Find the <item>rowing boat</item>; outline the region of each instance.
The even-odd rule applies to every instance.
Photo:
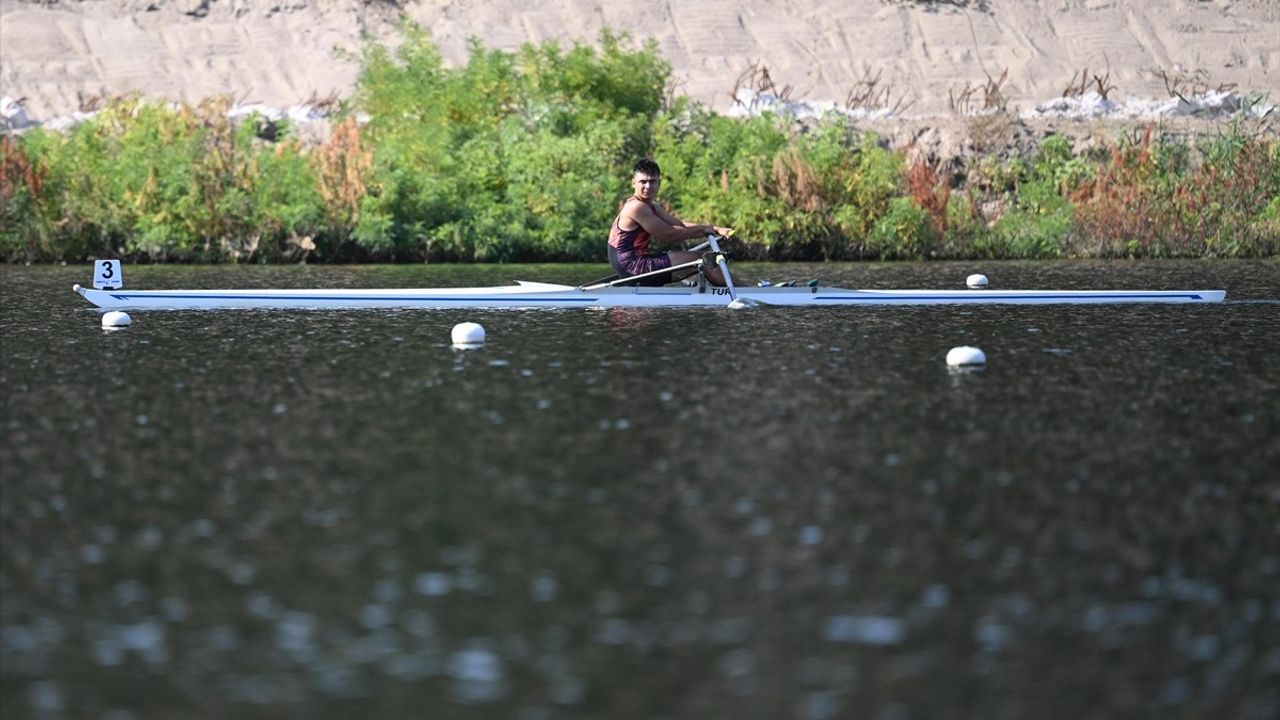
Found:
[[[73,289],[91,303],[104,309],[254,309],[497,308],[724,307],[733,300],[727,287],[683,287],[574,286],[534,282],[521,282],[508,286],[458,288],[309,290],[305,289],[205,290],[94,290],[75,285]],[[1199,303],[1223,301],[1225,290],[886,290],[815,287],[765,287],[761,288],[737,288],[737,299],[745,303],[775,306],[960,305],[997,304],[1018,305],[1130,303]]]
[[[725,254],[720,250],[717,236],[708,236],[707,241],[692,250],[711,249],[707,256],[672,268],[627,278],[612,277],[577,286],[521,281],[513,285],[493,287],[405,289],[354,289],[124,290],[119,260],[96,260],[93,290],[74,284],[73,290],[98,307],[113,310],[140,309],[356,309],[379,308],[534,308],[713,307],[786,306],[949,305],[1003,304],[1017,305],[1133,303],[1190,303],[1221,302],[1226,296],[1224,290],[895,290],[849,289],[816,286],[735,288]],[[646,287],[635,284],[648,276],[687,268],[699,281],[679,286]],[[701,272],[708,261],[718,266],[727,287],[710,286]]]

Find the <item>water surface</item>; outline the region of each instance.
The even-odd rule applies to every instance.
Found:
[[[109,332],[69,285],[88,280],[89,268],[3,268],[0,598],[0,714],[9,717],[210,718],[574,718],[1275,717],[1280,704],[1280,305],[1280,265],[1276,262],[749,265],[743,273],[850,287],[959,288],[968,272],[986,272],[995,287],[1228,289],[1229,303],[1210,306],[1134,306],[466,311],[134,312],[134,327]],[[390,287],[491,284],[523,279],[578,283],[604,273],[601,266],[187,267],[126,267],[128,287]],[[950,373],[942,360],[952,345],[982,346],[990,364],[981,372]],[[484,324],[490,341],[477,351],[451,349],[448,330],[462,320]]]

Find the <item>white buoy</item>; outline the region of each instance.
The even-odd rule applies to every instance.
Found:
[[[464,322],[454,326],[451,334],[452,340],[455,345],[469,346],[470,345],[479,345],[485,343],[485,330],[481,325],[471,322]]]
[[[948,366],[955,367],[965,367],[982,366],[986,364],[986,357],[984,352],[980,348],[969,346],[959,346],[951,349],[946,356],[946,362]]]
[[[988,279],[985,275],[979,274],[972,274],[967,277],[966,282],[967,286],[972,289],[983,289],[988,287],[989,283]]]
[[[104,328],[117,328],[130,326],[132,322],[131,317],[126,313],[122,311],[111,311],[102,315],[101,319],[101,323]]]

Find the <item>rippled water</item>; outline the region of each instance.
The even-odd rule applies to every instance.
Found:
[[[1230,303],[1200,307],[1165,306],[571,311],[134,312],[134,327],[109,333],[71,288],[89,268],[3,268],[0,598],[0,714],[16,717],[197,718],[566,718],[1275,717],[1280,699],[1280,304],[1278,262],[783,265],[745,268],[753,276],[823,277],[824,284],[871,287],[957,287],[968,272],[985,271],[998,288],[1227,288]],[[602,267],[125,268],[129,287],[420,286],[502,283],[516,278],[576,282],[601,274]],[[982,346],[990,364],[981,372],[948,373],[945,351],[961,343]],[[484,324],[490,341],[479,351],[452,350],[448,330],[466,319]]]

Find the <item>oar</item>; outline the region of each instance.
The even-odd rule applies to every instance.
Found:
[[[670,273],[674,271],[699,266],[703,263],[700,258],[692,261],[632,276],[620,277],[616,275],[579,286],[579,289],[592,290],[605,287],[624,286],[633,284],[645,278]]]
[[[730,306],[735,308],[755,304],[755,300],[740,299],[737,294],[728,265],[728,260],[718,245],[718,238],[715,234],[707,236],[707,244],[715,254],[715,260],[723,276],[731,298]]]

